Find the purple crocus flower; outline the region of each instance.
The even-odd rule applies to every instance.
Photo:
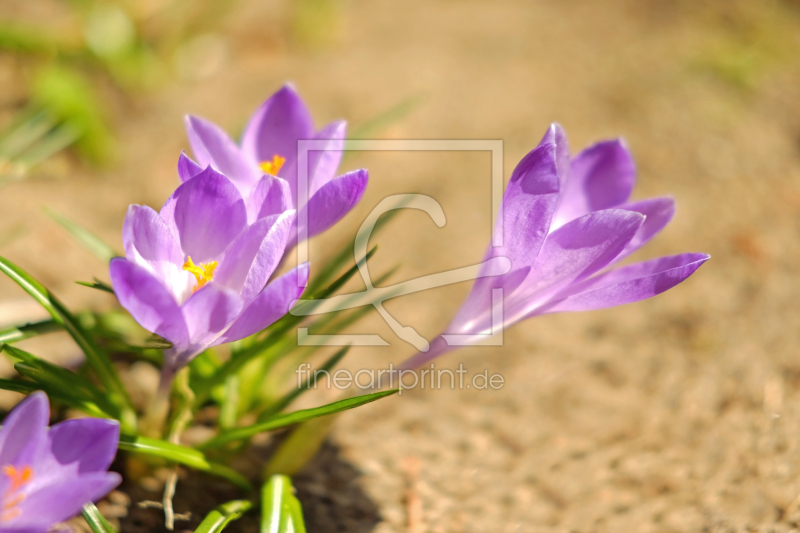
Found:
[[[306,262],[266,285],[282,257],[295,215],[294,211],[270,215],[249,224],[244,199],[231,180],[209,167],[178,187],[159,212],[145,206],[131,205],[124,221],[123,238],[126,257],[111,260],[110,273],[113,287],[121,305],[129,311],[139,324],[171,342],[173,347],[165,351],[164,377],[168,378],[206,348],[244,338],[265,328],[287,313],[292,302],[300,296],[307,280],[309,266]],[[163,379],[164,385],[172,379]]]
[[[245,200],[249,222],[290,209],[298,210],[298,221],[308,223],[299,233],[310,237],[322,232],[337,222],[359,202],[367,185],[368,173],[364,168],[335,177],[341,159],[347,124],[343,121],[332,122],[317,132],[309,111],[292,86],[286,85],[267,100],[252,116],[243,134],[241,145],[237,145],[221,128],[202,118],[186,116],[187,135],[197,163],[183,155],[179,164],[180,179],[184,182],[209,165],[227,176],[236,186]],[[324,143],[326,150],[308,152],[307,203],[298,200],[298,140],[318,140]],[[289,242],[295,245],[294,232]]]
[[[503,255],[511,261],[511,270],[503,276],[480,278],[443,335],[436,338],[427,352],[417,354],[402,365],[406,368],[418,367],[459,345],[474,343],[497,331],[499,325],[506,327],[533,316],[559,312],[596,310],[650,298],[675,286],[695,272],[710,256],[700,253],[687,253],[635,263],[614,269],[609,268],[643,246],[665,227],[674,214],[674,200],[668,197],[631,202],[629,198],[635,181],[635,166],[626,144],[621,139],[597,143],[571,159],[565,131],[554,123],[537,147],[523,158],[513,172],[501,203],[500,220],[494,231],[502,232],[502,246],[488,249],[486,259]],[[493,290],[502,288],[502,309]],[[502,310],[502,323],[493,327],[493,316],[497,317]]]
[[[116,453],[119,439],[119,423],[112,420],[93,418],[68,420],[55,425],[48,430],[49,406],[47,396],[42,392],[35,392],[18,405],[4,420],[0,436],[0,531],[9,532],[44,533],[56,524],[70,518],[80,512],[83,505],[100,499],[122,482],[119,474],[107,471]]]

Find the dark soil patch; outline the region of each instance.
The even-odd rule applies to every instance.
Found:
[[[317,455],[293,481],[303,506],[307,530],[316,533],[370,533],[381,520],[377,505],[363,491],[359,483],[360,471],[341,457],[339,447],[327,441]],[[163,511],[155,503],[161,501],[164,481],[169,472],[166,468],[158,470],[151,476],[142,477],[135,481],[129,472],[139,466],[134,462],[128,462],[128,473],[122,486],[97,506],[108,518],[117,519],[122,533],[163,533],[169,531],[165,528]],[[242,491],[225,481],[193,471],[182,469],[173,503],[177,518],[174,531],[193,531],[212,509],[224,502],[245,497]],[[256,501],[254,507],[238,520],[228,526],[227,531],[252,533],[259,530],[259,513]],[[253,446],[246,454],[251,464],[251,473],[260,472],[267,449]]]

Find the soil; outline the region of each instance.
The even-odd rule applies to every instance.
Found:
[[[80,222],[117,247],[126,206],[132,202],[159,206],[175,186],[177,154],[187,147],[180,120],[185,113],[200,114],[236,132],[256,106],[286,80],[293,80],[320,123],[344,116],[355,127],[412,96],[418,102],[409,115],[377,134],[392,139],[503,139],[504,178],[554,120],[565,126],[574,153],[595,140],[624,135],[636,157],[639,178],[634,198],[673,195],[679,207],[675,220],[635,260],[689,251],[705,251],[713,256],[689,281],[651,300],[604,311],[539,317],[504,332],[503,346],[466,348],[436,361],[439,367],[503,375],[501,390],[414,390],[341,415],[331,437],[340,452],[327,448],[299,486],[309,519],[318,520],[308,531],[448,532],[788,532],[800,529],[800,282],[800,55],[800,6],[790,1],[591,0],[480,1],[416,0],[337,3],[312,38],[296,28],[303,9],[284,1],[241,0],[217,32],[225,44],[224,60],[195,79],[175,79],[151,94],[111,99],[120,153],[113,169],[88,171],[65,157],[0,192],[0,234],[23,234],[0,244],[0,253],[21,264],[73,307],[110,308],[111,299],[71,282],[105,276],[105,268],[41,213],[41,205],[50,207]],[[362,220],[384,196],[402,192],[426,193],[442,204],[448,220],[444,228],[435,228],[422,212],[404,213],[374,240],[380,247],[370,266],[378,274],[401,261],[400,280],[479,262],[490,234],[491,206],[488,153],[374,153],[349,156],[345,168],[369,167],[371,184],[360,206],[337,227],[312,242],[311,264],[348,244]],[[389,301],[386,309],[429,339],[444,327],[470,288],[463,283]],[[391,347],[356,347],[345,361],[348,368],[385,368],[414,354],[374,313],[351,331],[380,334]],[[14,284],[0,279],[0,315],[18,322],[36,314]],[[56,336],[27,344],[31,350],[62,362],[75,357],[78,349]],[[8,0],[0,13],[22,19],[40,17],[32,2]],[[4,59],[9,92],[23,73]],[[193,498],[193,483],[180,483],[177,498]],[[253,517],[231,526],[233,531],[254,527]],[[310,401],[317,404],[334,395],[320,390]]]
[[[381,519],[377,504],[366,495],[359,481],[360,474],[353,465],[342,459],[339,448],[330,442],[325,442],[315,458],[292,479],[297,495],[303,505],[307,530],[322,533],[370,533]],[[123,533],[165,533],[169,530],[164,525],[164,514],[160,505],[168,469],[162,469],[145,479],[136,481],[126,480],[121,487],[101,502],[97,507]],[[227,482],[189,470],[179,469],[178,489],[173,504],[176,518],[175,531],[194,531],[206,514],[223,502],[248,497],[238,489]],[[252,446],[245,455],[248,472],[259,472],[271,446]],[[255,512],[248,512],[230,526],[231,530],[252,533],[259,531],[259,515]],[[256,509],[258,502],[256,493],[253,502]],[[114,468],[121,469],[125,466],[118,464]]]

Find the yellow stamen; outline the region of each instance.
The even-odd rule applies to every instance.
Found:
[[[11,465],[5,465],[2,469],[3,473],[9,478],[11,484],[2,497],[0,507],[0,522],[11,520],[19,516],[22,511],[17,506],[24,501],[27,496],[23,493],[19,493],[20,489],[32,480],[33,476],[33,469],[29,466],[18,468]]]
[[[195,278],[198,284],[193,288],[193,292],[201,288],[206,284],[213,279],[214,272],[218,264],[216,260],[208,263],[201,263],[199,266],[194,264],[190,256],[189,256],[183,266],[183,270],[190,272]]]
[[[0,522],[9,521],[20,516],[22,514],[22,510],[17,507],[0,512]]]
[[[9,487],[8,492],[14,492],[30,481],[33,476],[33,469],[29,466],[25,466],[19,470],[15,467],[10,465],[3,466],[3,473],[11,480],[11,487]]]
[[[271,161],[264,161],[259,164],[260,169],[265,173],[270,175],[277,176],[277,174],[285,163],[286,159],[276,154],[273,157]]]

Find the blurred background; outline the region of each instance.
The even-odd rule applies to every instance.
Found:
[[[121,250],[120,231],[128,203],[159,206],[178,183],[175,166],[186,143],[181,117],[187,113],[205,116],[237,136],[252,111],[287,80],[294,82],[320,125],[336,118],[348,119],[353,137],[431,139],[503,139],[506,180],[516,162],[537,143],[551,121],[559,121],[568,132],[573,153],[596,140],[624,135],[633,150],[640,174],[634,198],[673,194],[679,206],[675,221],[635,259],[692,251],[710,252],[712,260],[687,282],[653,300],[605,311],[537,318],[506,332],[503,347],[464,349],[438,361],[442,366],[504,374],[506,385],[499,391],[414,391],[341,416],[332,437],[361,476],[353,480],[375,504],[362,508],[337,500],[346,513],[341,531],[409,532],[684,532],[791,531],[800,524],[800,268],[800,3],[787,0],[582,0],[484,1],[208,0],[3,0],[0,4],[0,253],[21,265],[71,305],[108,309],[114,300],[72,282],[107,277],[106,268],[43,213],[44,206],[68,216]],[[415,191],[433,196],[445,208],[448,224],[439,230],[423,213],[404,213],[375,240],[380,248],[372,263],[377,273],[402,262],[396,281],[478,262],[490,237],[489,153],[374,153],[347,155],[342,169],[370,168],[370,187],[360,206],[335,228],[312,241],[312,263],[348,246],[365,215],[387,194]],[[457,285],[387,303],[394,317],[430,338],[444,327],[470,287]],[[352,367],[383,368],[414,353],[372,315],[352,331],[381,333],[392,348],[355,348]],[[39,311],[14,284],[0,279],[0,326],[36,318]],[[52,358],[68,358],[78,351],[61,337],[40,338],[36,351]]]

